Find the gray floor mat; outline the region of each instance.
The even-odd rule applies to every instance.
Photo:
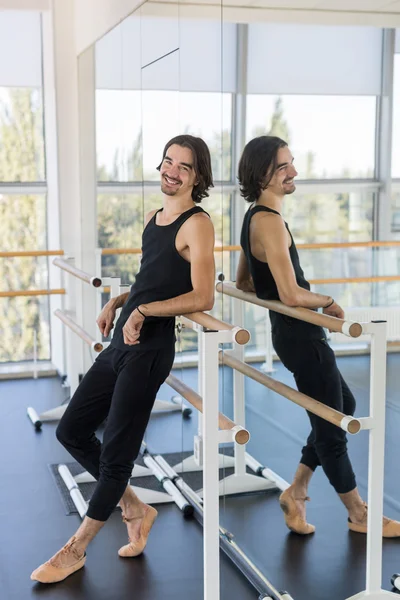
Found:
[[[67,488],[58,472],[58,464],[50,464],[49,468],[61,497],[67,515],[74,514],[78,514]],[[164,489],[155,477],[132,477],[129,484],[136,486],[164,493]],[[197,490],[202,489],[202,471],[194,472],[193,471],[180,474],[184,480],[192,489]],[[178,463],[192,454],[191,452],[177,452],[171,453],[163,454],[164,459],[172,466]],[[96,482],[80,484],[79,488],[85,500],[88,502],[93,494],[96,484]],[[74,477],[85,470],[76,462],[70,463],[65,463]],[[234,473],[234,468],[220,469],[219,475],[220,480]],[[229,456],[233,456],[233,448],[225,448],[223,453]],[[141,456],[136,461],[137,465],[145,466]],[[249,468],[247,472],[251,473]]]

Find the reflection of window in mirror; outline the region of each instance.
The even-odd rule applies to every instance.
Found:
[[[299,179],[327,179],[374,178],[375,151],[376,97],[360,96],[287,95],[283,96],[254,94],[247,97],[247,112],[246,135],[247,139],[260,135],[271,133],[287,140],[295,159],[296,168],[299,173]]]
[[[158,181],[157,165],[165,142],[178,133],[189,133],[203,138],[209,146],[212,155],[214,179],[218,181],[229,181],[231,177],[231,158],[232,144],[231,139],[232,95],[209,92],[181,92],[165,91],[97,90],[96,99],[97,168],[99,181]],[[166,119],[165,114],[176,117]],[[151,130],[151,135],[143,135]]]

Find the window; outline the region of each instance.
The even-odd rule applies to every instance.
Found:
[[[400,178],[400,52],[394,55],[394,80],[393,103],[393,118],[392,161],[392,177],[396,178]]]
[[[50,360],[49,322],[49,304],[47,296],[30,297],[0,298],[0,320],[2,324],[0,340],[0,362],[31,360],[33,356],[34,335],[36,334],[38,358]],[[2,247],[5,251],[42,249],[46,249],[46,199],[44,195],[6,195],[0,193],[0,234],[2,241]],[[18,257],[18,258],[0,258],[0,279],[3,291],[44,289],[48,289],[48,262],[46,258]]]
[[[296,169],[299,173],[299,179],[329,179],[374,178],[375,147],[376,97],[324,96],[291,96],[249,95],[247,101],[247,120],[246,135],[248,140],[256,136],[269,134],[276,135],[287,141],[294,156]]]
[[[346,242],[367,241],[372,239],[374,194],[369,191],[334,193],[302,193],[300,186],[295,193],[285,197],[283,215],[289,226],[297,247],[307,243]],[[377,262],[377,254],[371,250],[363,248],[315,249],[298,248],[301,264],[307,280],[320,279],[356,277],[370,277],[371,273],[386,274],[382,270],[383,264]],[[379,290],[385,288],[385,284],[320,284],[312,285],[312,290],[333,296],[342,307],[354,306],[369,306],[379,303],[383,296],[378,297]],[[265,352],[266,313],[263,309],[249,305],[246,308],[246,327],[250,330],[252,338],[246,349],[249,354],[255,351],[259,353]]]
[[[98,90],[96,95],[97,127],[97,160],[99,181],[158,181],[159,177],[156,168],[160,162],[164,145],[171,138],[182,133],[187,133],[202,137],[210,147],[213,163],[214,180],[230,180],[231,164],[231,115],[232,95],[209,92],[140,91],[124,90]]]
[[[25,182],[44,181],[45,177],[44,156],[43,114],[42,90],[38,89],[24,88],[0,88],[0,182]]]

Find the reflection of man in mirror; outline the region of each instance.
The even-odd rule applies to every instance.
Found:
[[[135,557],[143,552],[151,528],[157,516],[154,508],[140,501],[131,488],[129,482],[158,390],[169,374],[173,364],[175,347],[175,316],[212,309],[214,301],[214,229],[209,216],[199,205],[213,183],[209,149],[202,139],[188,135],[180,135],[167,142],[159,168],[163,201],[162,208],[150,212],[146,217],[142,240],[142,258],[140,268],[130,292],[112,299],[106,304],[97,320],[101,333],[107,337],[113,327],[117,309],[122,308],[111,343],[99,356],[79,385],[57,429],[57,438],[71,454],[97,481],[85,518],[78,530],[61,550],[32,573],[31,579],[45,583],[61,581],[85,565],[87,547],[119,503],[128,531],[129,543],[118,550],[121,557]],[[96,436],[95,431],[107,419],[102,444]]]
[[[285,196],[295,191],[294,179],[297,175],[291,152],[286,143],[278,137],[262,136],[252,140],[246,145],[239,163],[239,179],[242,197],[251,205],[244,218],[241,236],[242,249],[237,271],[236,286],[241,290],[253,292],[263,300],[279,300],[288,306],[304,307],[314,310],[321,308],[325,314],[340,318],[345,317],[342,308],[329,296],[312,292],[302,270],[294,241],[288,226],[281,215]],[[288,528],[303,535],[314,533],[315,527],[307,523],[305,504],[308,499],[308,486],[316,468],[320,465],[348,511],[348,526],[354,532],[367,533],[367,505],[360,497],[351,463],[348,455],[346,434],[342,429],[308,412],[312,428],[291,486],[281,494],[280,503]],[[347,415],[354,415],[356,404],[354,397],[338,369],[334,353],[328,344],[324,330],[318,326],[270,311],[273,346],[282,363],[294,376],[299,391]],[[400,523],[384,517],[383,524],[383,537],[400,537]]]

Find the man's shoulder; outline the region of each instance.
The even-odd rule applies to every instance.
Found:
[[[145,227],[149,222],[160,209],[153,209],[146,214],[145,219]]]
[[[213,226],[210,216],[206,212],[202,210],[191,215],[185,222],[186,228],[199,228],[199,227],[203,228]]]

